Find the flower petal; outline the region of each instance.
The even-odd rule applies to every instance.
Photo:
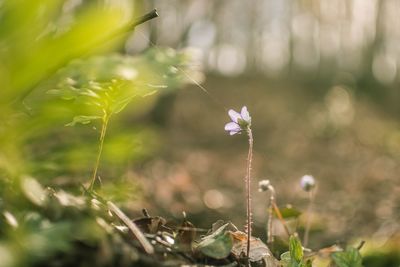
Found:
[[[241,132],[239,131],[241,130],[237,131],[230,131],[230,134],[231,136],[236,134]]]
[[[241,110],[241,114],[240,114],[242,119],[246,121],[246,122],[250,122],[251,120],[251,118],[246,106],[243,106]]]
[[[225,130],[228,131],[240,131],[241,128],[240,127],[237,123],[233,122],[230,122],[225,125]]]
[[[229,115],[232,121],[237,123],[239,118],[241,118],[241,115],[237,112],[231,109],[228,112]]]

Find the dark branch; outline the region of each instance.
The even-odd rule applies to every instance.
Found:
[[[152,11],[136,19],[130,26],[130,28],[133,28],[143,23],[155,18],[159,16],[159,15],[156,9],[153,9]]]

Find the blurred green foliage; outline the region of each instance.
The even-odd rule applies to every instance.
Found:
[[[307,267],[312,266],[311,261],[310,259],[306,259],[304,256],[303,248],[300,239],[296,236],[292,235],[289,239],[289,251],[286,252],[281,255],[281,262],[282,266],[289,267]]]
[[[392,266],[400,266],[400,239],[398,234],[387,240],[380,238],[376,238],[366,239],[365,245],[362,250],[363,261],[363,265],[366,267]]]
[[[73,101],[82,113],[85,104],[91,109],[87,111],[90,115],[80,115],[75,117],[73,121],[69,124],[71,126],[77,123],[87,124],[92,120],[101,119],[103,114],[116,114],[122,111],[125,107],[133,98],[138,96],[143,97],[151,95],[160,89],[174,88],[182,82],[182,77],[179,75],[177,67],[182,67],[189,57],[183,53],[177,53],[171,49],[152,49],[139,57],[116,55],[104,57],[94,57],[84,61],[80,60],[72,63],[66,68],[59,72],[56,78],[60,81],[57,85],[58,89],[49,90],[48,93],[58,95],[64,99]]]
[[[123,35],[136,16],[131,1],[90,1],[80,2],[56,0],[35,1],[23,0],[0,1],[0,79],[2,87],[0,93],[0,267],[38,265],[51,261],[55,265],[69,266],[82,263],[104,266],[125,266],[137,257],[137,251],[118,235],[105,208],[99,208],[100,203],[92,203],[91,198],[74,195],[62,190],[80,191],[80,184],[87,181],[96,157],[99,122],[95,121],[106,114],[110,116],[121,112],[130,102],[136,106],[129,113],[139,114],[153,105],[158,91],[167,92],[182,85],[186,81],[177,68],[187,70],[190,59],[189,53],[166,49],[149,49],[145,54],[130,56],[116,53],[121,45]],[[126,116],[117,119],[110,131],[104,146],[104,156],[101,163],[106,163],[101,175],[108,176],[98,193],[104,197],[116,201],[134,200],[140,196],[136,182],[125,174],[133,161],[144,158],[152,153],[158,144],[158,135],[153,129],[137,125],[131,126]],[[71,125],[76,123],[91,124],[92,127],[79,126],[72,128],[63,126],[72,121]],[[149,96],[148,100],[135,98]]]
[[[363,262],[364,266],[369,267],[391,266],[399,266],[400,262],[400,257],[399,252],[394,249],[395,250],[393,250],[389,252],[382,252],[378,251],[374,252],[363,257]]]
[[[360,252],[355,248],[349,247],[344,251],[332,253],[332,257],[334,261],[338,267],[362,267],[362,258]]]

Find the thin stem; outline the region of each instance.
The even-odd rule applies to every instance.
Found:
[[[275,192],[274,188],[271,185],[267,188],[269,188],[269,191],[271,191],[270,197],[269,210],[268,218],[267,233],[267,242],[268,244],[272,244],[273,240],[274,240],[272,232],[273,213],[273,203],[275,203]]]
[[[290,236],[290,232],[282,215],[279,208],[276,203],[276,193],[274,188],[270,183],[268,186],[268,191],[272,192],[271,193],[270,196],[269,209],[269,213],[267,229],[267,243],[271,244],[273,241],[272,226],[273,216],[273,212],[274,210],[279,220],[283,226],[285,231],[288,236]]]
[[[307,210],[307,217],[305,231],[303,241],[304,247],[307,247],[309,238],[309,233],[311,225],[312,209],[313,204],[314,200],[314,190],[310,190],[309,195],[309,202]]]
[[[365,242],[365,240],[361,240],[359,244],[356,248],[358,250],[359,250],[364,246]]]
[[[132,232],[144,249],[148,254],[153,254],[154,252],[154,248],[144,235],[140,230],[137,225],[122,212],[113,202],[109,201],[107,203],[108,208],[119,217]]]
[[[249,148],[247,160],[247,169],[245,183],[246,181],[246,189],[247,211],[247,257],[249,257],[250,249],[250,243],[252,228],[252,223],[251,202],[251,173],[253,150],[253,137],[252,132],[250,127],[248,127],[247,130],[249,144]]]
[[[103,117],[102,123],[102,127],[100,136],[99,141],[99,147],[96,161],[92,176],[91,181],[89,188],[89,191],[93,191],[93,189],[96,179],[100,161],[103,148],[104,141],[109,120],[110,119],[110,115],[107,113],[105,113]]]
[[[276,203],[275,198],[272,204],[273,207],[276,214],[278,218],[282,224],[284,228],[287,235],[290,236],[290,232],[284,219],[281,213],[279,208]]]

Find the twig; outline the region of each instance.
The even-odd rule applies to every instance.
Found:
[[[131,29],[143,23],[155,18],[159,16],[159,15],[156,9],[153,9],[153,10],[146,14],[138,18],[130,24],[128,24],[130,25],[126,28]]]
[[[355,248],[358,250],[359,250],[364,246],[365,242],[363,239],[362,241],[360,241],[359,245]]]
[[[148,254],[153,254],[154,252],[154,248],[146,238],[144,235],[136,225],[136,224],[127,217],[115,204],[110,201],[107,201],[107,205],[109,209],[119,217],[132,232],[144,249]]]
[[[147,209],[145,207],[144,209],[143,207],[142,212],[144,216],[144,217],[149,218],[151,217]]]

